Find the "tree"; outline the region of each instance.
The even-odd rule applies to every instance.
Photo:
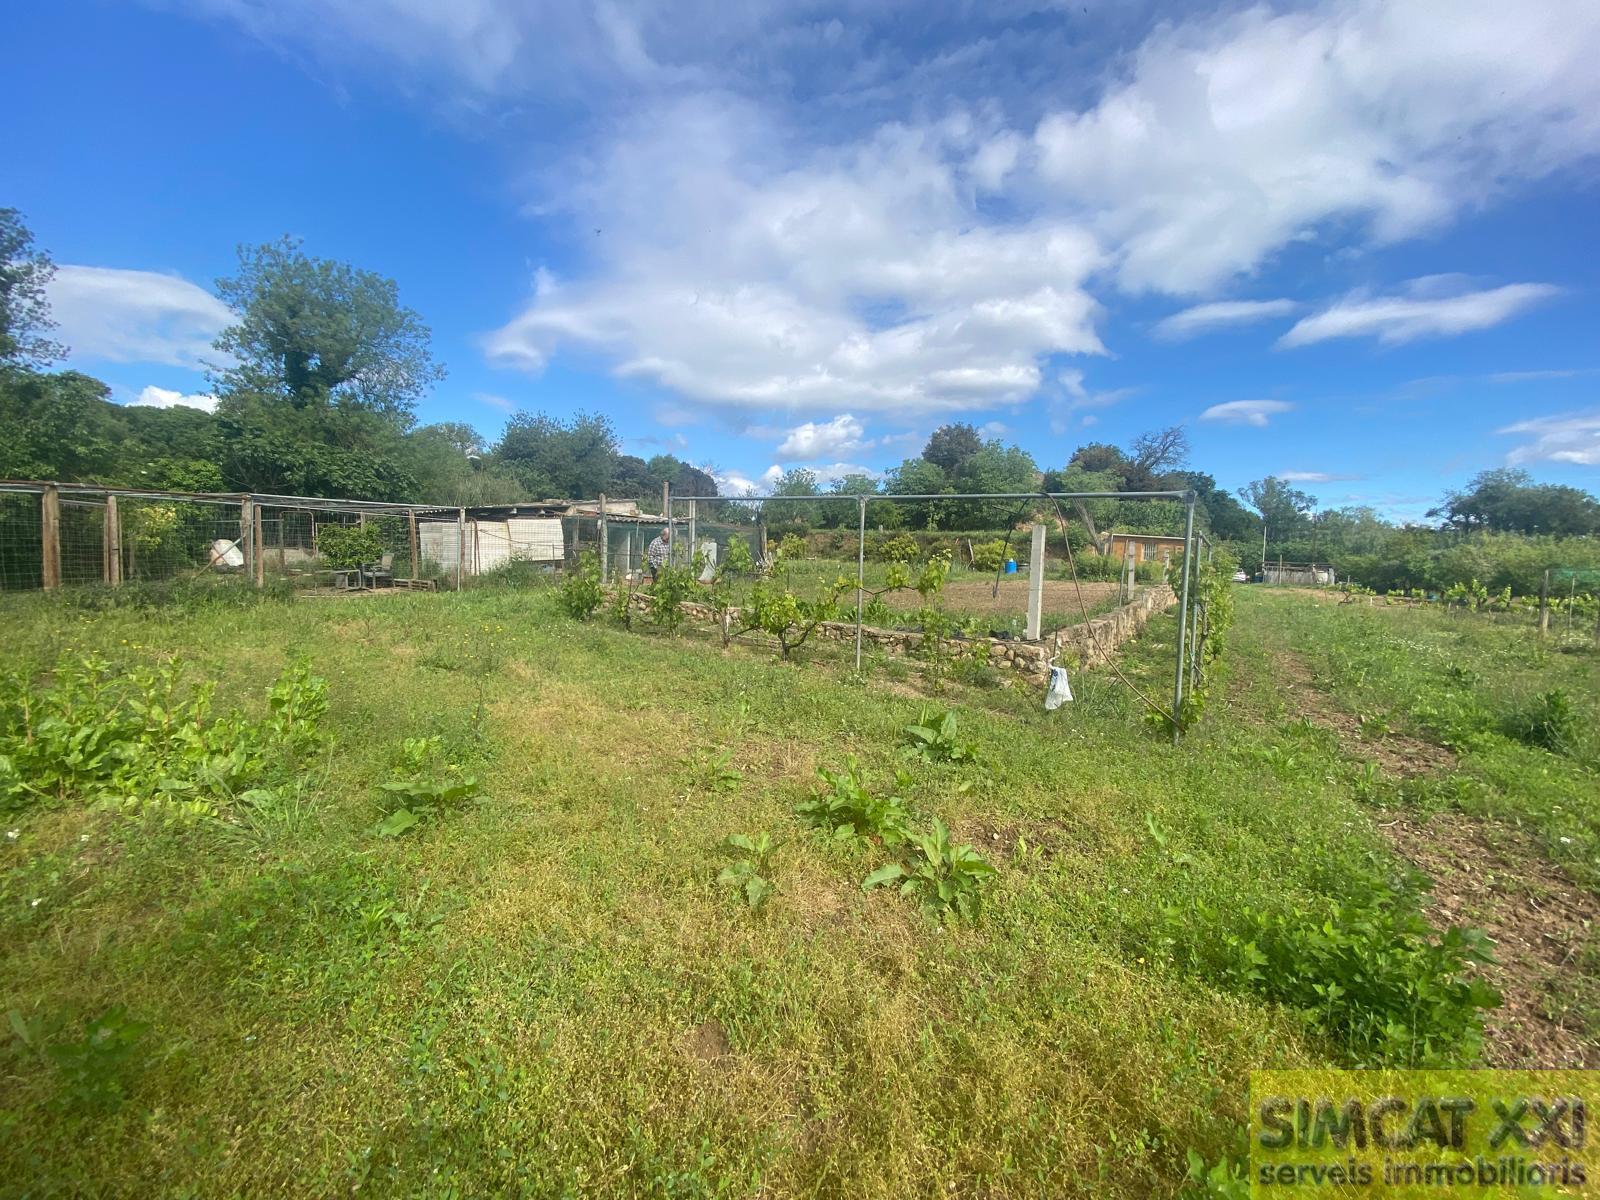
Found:
[[[953,477],[962,466],[982,449],[983,443],[978,432],[972,425],[965,423],[952,423],[940,427],[934,431],[923,451],[922,458]]]
[[[336,406],[375,413],[403,430],[412,424],[415,403],[446,373],[430,356],[430,331],[413,310],[400,306],[396,282],[346,264],[306,256],[297,240],[286,237],[278,242],[240,248],[238,274],[217,281],[217,291],[240,318],[216,338],[215,349],[235,359],[235,366],[211,369],[211,381],[219,396],[250,394],[285,401],[299,409]]]
[[[1196,492],[1197,504],[1203,515],[1204,525],[1215,538],[1226,541],[1241,541],[1253,534],[1255,523],[1249,511],[1230,493],[1219,488],[1211,475],[1197,471],[1179,472],[1176,480],[1169,480],[1178,486]]]
[[[1537,485],[1527,471],[1510,468],[1483,471],[1472,479],[1464,491],[1446,493],[1444,505],[1428,512],[1428,517],[1443,517],[1446,526],[1463,532],[1488,531],[1582,536],[1600,531],[1600,502],[1578,488],[1555,485]]]
[[[897,467],[888,472],[883,483],[883,494],[888,495],[937,495],[951,492],[955,490],[943,469],[924,458],[919,457],[905,460]],[[908,501],[896,506],[904,513],[906,525],[910,528],[935,529],[946,526],[947,506],[943,501]]]
[[[493,456],[523,487],[534,498],[593,499],[608,488],[618,460],[618,438],[609,418],[597,413],[577,413],[566,423],[545,414],[517,413],[510,418]]]
[[[222,474],[229,490],[312,496],[397,501],[415,500],[418,488],[405,435],[388,418],[369,410],[312,405],[303,407],[257,393],[237,393],[221,398],[217,408]]]
[[[1110,473],[1116,476],[1119,482],[1125,479],[1132,465],[1119,447],[1105,443],[1090,443],[1078,448],[1069,461],[1069,466],[1076,466],[1089,473]],[[1120,486],[1110,490],[1122,490]]]
[[[1181,468],[1188,458],[1189,446],[1186,434],[1181,426],[1175,426],[1143,434],[1136,438],[1128,455],[1129,468],[1124,476],[1126,490],[1138,491],[1157,490],[1171,490],[1169,475]]]
[[[46,288],[55,273],[55,266],[48,254],[34,248],[32,234],[15,208],[0,208],[0,365],[38,368],[66,355],[66,349],[45,336],[55,327],[50,318]]]
[[[774,504],[766,515],[769,528],[779,530],[788,528],[803,529],[814,527],[818,522],[820,505],[799,500]],[[791,468],[783,473],[772,488],[771,495],[786,497],[816,497],[822,494],[817,477],[811,470],[804,468]]]
[[[955,475],[956,490],[967,493],[1020,493],[1036,491],[1040,485],[1040,474],[1032,456],[1017,446],[1005,447],[997,440],[990,440],[965,461]],[[1013,500],[1001,501],[971,501],[954,504],[950,515],[954,527],[973,529],[991,529],[1011,525],[1031,505]]]
[[[1252,482],[1238,491],[1239,496],[1261,516],[1263,541],[1262,562],[1264,567],[1268,554],[1268,535],[1273,532],[1282,540],[1286,540],[1299,526],[1304,517],[1315,505],[1315,499],[1275,476]]]
[[[74,482],[110,482],[117,477],[119,453],[124,445],[114,422],[116,409],[107,402],[110,392],[103,382],[73,371],[51,375],[19,370],[0,371],[0,473],[0,478],[47,479]]]

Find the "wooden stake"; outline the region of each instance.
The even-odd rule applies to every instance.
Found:
[[[1548,568],[1544,571],[1541,583],[1539,599],[1538,632],[1541,637],[1547,636],[1549,628],[1549,606],[1548,602],[1549,586],[1549,572]]]
[[[54,483],[44,485],[41,497],[41,563],[42,587],[46,590],[57,590],[61,584],[59,492]]]
[[[253,580],[256,587],[264,587],[265,559],[262,534],[263,522],[260,506],[252,504],[253,516],[251,540],[252,544]]]
[[[419,577],[419,539],[415,511],[408,510],[410,561],[410,575],[414,578]]]
[[[104,511],[103,526],[105,565],[105,582],[111,586],[120,586],[122,578],[120,517],[117,496],[108,494]]]

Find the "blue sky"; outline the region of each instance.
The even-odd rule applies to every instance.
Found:
[[[241,244],[297,234],[309,251],[389,274],[431,327],[450,376],[421,407],[422,420],[466,420],[493,438],[511,409],[607,412],[635,454],[670,450],[744,487],[785,466],[884,469],[912,453],[942,420],[966,419],[1058,466],[1078,444],[1184,423],[1198,465],[1232,488],[1271,472],[1296,477],[1326,505],[1365,503],[1411,518],[1480,469],[1512,463],[1553,481],[1600,487],[1600,71],[1600,7],[1587,0],[1190,6],[1119,3],[521,3],[504,0],[175,0],[143,5],[61,0],[5,10],[0,35],[14,50],[0,86],[14,115],[2,203],[19,207],[62,269],[51,294],[72,365],[107,379],[123,402],[206,402],[201,361],[227,314],[210,290]]]

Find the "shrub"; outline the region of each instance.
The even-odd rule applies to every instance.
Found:
[[[404,738],[399,757],[399,778],[379,785],[387,815],[373,830],[381,836],[398,836],[461,805],[478,794],[479,784],[476,777],[464,773],[457,763],[445,761],[441,737]]]
[[[327,523],[318,527],[317,544],[319,558],[325,566],[336,569],[351,568],[380,560],[384,552],[383,540],[376,527]]]
[[[798,533],[785,533],[779,541],[776,550],[778,556],[785,561],[800,561],[807,557],[808,546],[805,538]]]
[[[739,889],[751,910],[760,910],[776,889],[771,879],[773,858],[781,843],[776,841],[766,832],[757,835],[735,834],[726,838],[722,844],[723,850],[735,856],[735,860],[719,873],[718,884]]]
[[[1006,543],[1000,539],[974,544],[972,555],[972,565],[975,570],[992,574],[1000,569],[1006,555]]]
[[[589,620],[603,603],[605,596],[601,581],[597,555],[591,551],[581,554],[576,569],[567,574],[558,590],[558,606],[570,617],[580,620]]]
[[[899,533],[890,537],[881,539],[872,548],[874,557],[885,562],[909,563],[917,560],[922,553],[916,538],[907,533]]]

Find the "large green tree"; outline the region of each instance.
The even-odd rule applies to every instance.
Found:
[[[18,367],[38,367],[65,356],[66,350],[47,336],[55,326],[50,317],[46,288],[56,271],[50,256],[34,246],[33,236],[16,208],[0,208],[0,365]]]
[[[1446,527],[1462,531],[1495,531],[1527,534],[1544,533],[1560,536],[1583,536],[1600,532],[1600,503],[1592,496],[1574,487],[1535,483],[1529,472],[1511,467],[1480,472],[1463,490],[1448,492],[1442,505],[1427,514],[1431,517],[1442,518]]]
[[[950,423],[937,428],[930,437],[922,453],[922,458],[938,467],[948,475],[954,475],[984,447],[978,430],[968,423]]]
[[[411,425],[416,402],[446,373],[431,357],[429,331],[416,312],[400,304],[397,283],[381,275],[303,253],[299,240],[286,237],[279,241],[240,249],[237,274],[217,281],[217,292],[234,310],[238,320],[216,339],[215,348],[233,361],[212,370],[212,386],[220,397],[253,396],[285,402],[298,409],[337,407],[375,414],[403,430]]]
[[[512,475],[532,498],[593,499],[609,487],[619,456],[618,437],[610,420],[601,414],[579,413],[566,422],[542,413],[518,412],[511,417],[494,452],[494,459]]]
[[[1281,543],[1286,543],[1299,532],[1305,521],[1306,516],[1316,505],[1313,497],[1274,475],[1255,481],[1238,490],[1239,497],[1259,515],[1262,523],[1263,561],[1270,556],[1274,537]]]

